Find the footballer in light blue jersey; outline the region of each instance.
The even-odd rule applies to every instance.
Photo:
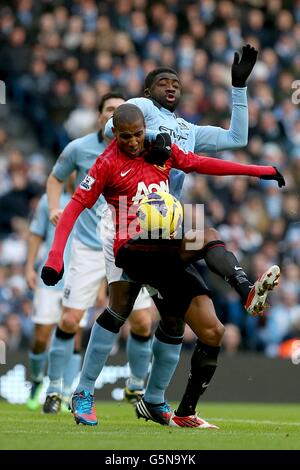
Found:
[[[38,273],[39,282],[38,287],[45,288],[44,284],[40,276],[41,269],[45,262],[47,253],[49,252],[54,237],[55,227],[49,220],[48,203],[48,199],[45,193],[41,198],[39,202],[33,219],[30,226],[30,232],[44,239],[45,245],[45,256],[40,262]],[[66,269],[68,265],[70,257],[70,245],[72,238],[71,236],[68,241],[64,255],[64,262]],[[63,193],[60,198],[60,204],[61,210],[67,205],[71,198],[71,195],[67,193]],[[62,278],[55,286],[51,286],[50,289],[55,290],[63,290],[64,282]]]
[[[52,173],[58,180],[63,181],[75,170],[77,171],[76,180],[76,187],[84,179],[96,159],[106,149],[106,144],[102,137],[101,131],[97,133],[92,133],[77,139],[71,142],[66,146],[53,168]],[[102,249],[102,245],[99,234],[97,229],[103,207],[106,203],[102,195],[92,209],[87,209],[82,213],[75,226],[74,237],[85,245],[94,250],[98,250]]]
[[[176,116],[173,104],[176,106],[180,98],[181,89],[177,76],[175,75],[178,85],[178,94],[176,97],[176,84],[170,86],[170,89],[165,89],[165,96],[161,96],[159,102],[156,94],[160,84],[164,85],[164,81],[172,74],[168,73],[160,73],[150,86],[146,88],[145,93],[149,97],[134,98],[127,101],[134,104],[140,108],[144,115],[146,124],[148,138],[153,139],[157,133],[166,132],[170,134],[172,142],[176,144],[183,150],[203,154],[213,155],[217,152],[229,149],[241,148],[247,145],[248,135],[248,120],[247,87],[232,87],[232,113],[230,127],[228,130],[219,127],[211,126],[201,126],[195,125],[181,118]],[[182,171],[173,169],[170,174],[170,191],[175,197],[180,198],[185,175]],[[106,123],[105,134],[108,137],[112,137],[112,118]],[[151,90],[155,87],[155,95]],[[168,108],[162,105],[165,99],[165,104]]]

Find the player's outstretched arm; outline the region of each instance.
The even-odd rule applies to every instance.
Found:
[[[237,52],[235,53],[231,71],[232,79],[232,110],[229,130],[220,127],[208,126],[195,126],[195,152],[200,153],[212,154],[224,150],[235,149],[245,147],[248,142],[248,110],[246,82],[253,69],[257,59],[258,50],[248,44],[242,47],[241,58]]]
[[[41,273],[41,278],[46,285],[56,285],[63,276],[64,269],[63,256],[65,247],[69,236],[77,219],[85,207],[82,203],[72,198],[71,200],[65,208],[56,227],[54,239],[46,262]]]
[[[186,172],[186,173],[195,172],[202,174],[219,176],[232,175],[238,175],[253,176],[265,179],[274,180],[278,182],[278,186],[281,187],[285,185],[285,181],[283,177],[279,172],[276,167],[259,165],[247,165],[199,155],[189,152],[185,153],[174,144],[172,146],[173,167]]]

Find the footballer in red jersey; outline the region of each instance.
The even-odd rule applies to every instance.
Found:
[[[194,172],[217,175],[240,174],[276,180],[280,186],[284,184],[284,179],[274,167],[237,164],[184,152],[175,145],[165,145],[162,152],[168,155],[165,161],[151,161],[151,150],[144,147],[145,129],[144,119],[140,110],[133,105],[126,104],[120,106],[114,116],[114,123],[116,139],[97,160],[87,176],[75,193],[70,204],[66,208],[58,225],[54,242],[42,274],[44,282],[49,285],[56,283],[63,269],[63,250],[69,234],[79,214],[87,207],[91,207],[102,192],[108,202],[116,209],[116,232],[115,245],[116,261],[125,271],[129,271],[133,281],[141,282],[141,276],[145,283],[154,284],[170,302],[174,299],[181,301],[177,304],[182,315],[193,297],[205,297],[197,275],[182,264],[180,256],[181,244],[176,240],[152,240],[143,240],[144,247],[147,242],[154,250],[144,251],[143,263],[139,263],[139,256],[134,257],[133,253],[140,243],[135,229],[133,236],[128,229],[136,216],[132,206],[137,208],[140,200],[146,192],[151,192],[160,189],[168,191],[168,176],[171,168],[177,168],[186,172]],[[267,291],[275,286],[279,268],[268,272],[268,278],[259,280],[250,299],[252,302],[254,294],[266,298]],[[103,313],[96,322],[106,330],[116,332],[116,323],[121,317],[111,310]],[[203,314],[210,316],[211,324],[216,329],[223,327],[216,318],[212,303],[200,299],[205,308]],[[202,324],[199,316],[192,318],[188,313],[184,318],[200,338]],[[83,386],[89,387],[83,377],[87,374],[88,361],[86,359],[79,386],[77,399],[87,396]],[[211,380],[215,367],[206,367],[206,377],[202,382],[206,384]],[[139,410],[140,416],[146,417],[143,409],[148,406],[144,401]],[[161,255],[156,257],[158,263],[153,267],[153,251]],[[178,289],[174,287],[173,281],[178,283]],[[252,288],[247,285],[249,296]],[[164,274],[155,277],[158,272]],[[148,415],[154,416],[148,409]],[[160,149],[155,149],[157,155]],[[171,415],[166,418],[170,421]]]
[[[162,166],[149,163],[145,158],[150,151],[144,148],[145,134],[145,125],[143,115],[135,105],[125,104],[120,106],[114,119],[118,124],[118,141],[115,138],[91,168],[88,174],[77,189],[72,198],[71,206],[79,208],[91,208],[102,193],[107,202],[116,209],[116,234],[114,250],[116,255],[121,246],[132,237],[128,228],[131,222],[136,218],[136,210],[141,199],[148,193],[159,190],[168,192],[169,186],[169,173],[172,168],[179,169],[187,173],[194,172],[210,175],[244,175],[262,177],[269,177],[269,179],[278,179],[278,171],[272,166],[244,165],[198,155],[191,152],[184,152],[176,144],[171,145],[169,157]],[[130,114],[130,112],[136,115],[132,124],[128,124],[124,118],[124,113]],[[122,116],[119,123],[117,119],[118,115]]]

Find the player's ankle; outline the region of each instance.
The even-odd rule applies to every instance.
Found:
[[[191,404],[186,403],[182,403],[182,405],[181,403],[176,411],[175,409],[175,415],[181,417],[190,416],[195,414],[196,412],[195,407]]]

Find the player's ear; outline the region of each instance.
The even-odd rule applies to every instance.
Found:
[[[112,127],[112,131],[114,135],[116,135],[116,131],[115,127]]]
[[[144,95],[147,99],[148,98],[151,96],[150,90],[151,89],[148,88],[144,89]]]

